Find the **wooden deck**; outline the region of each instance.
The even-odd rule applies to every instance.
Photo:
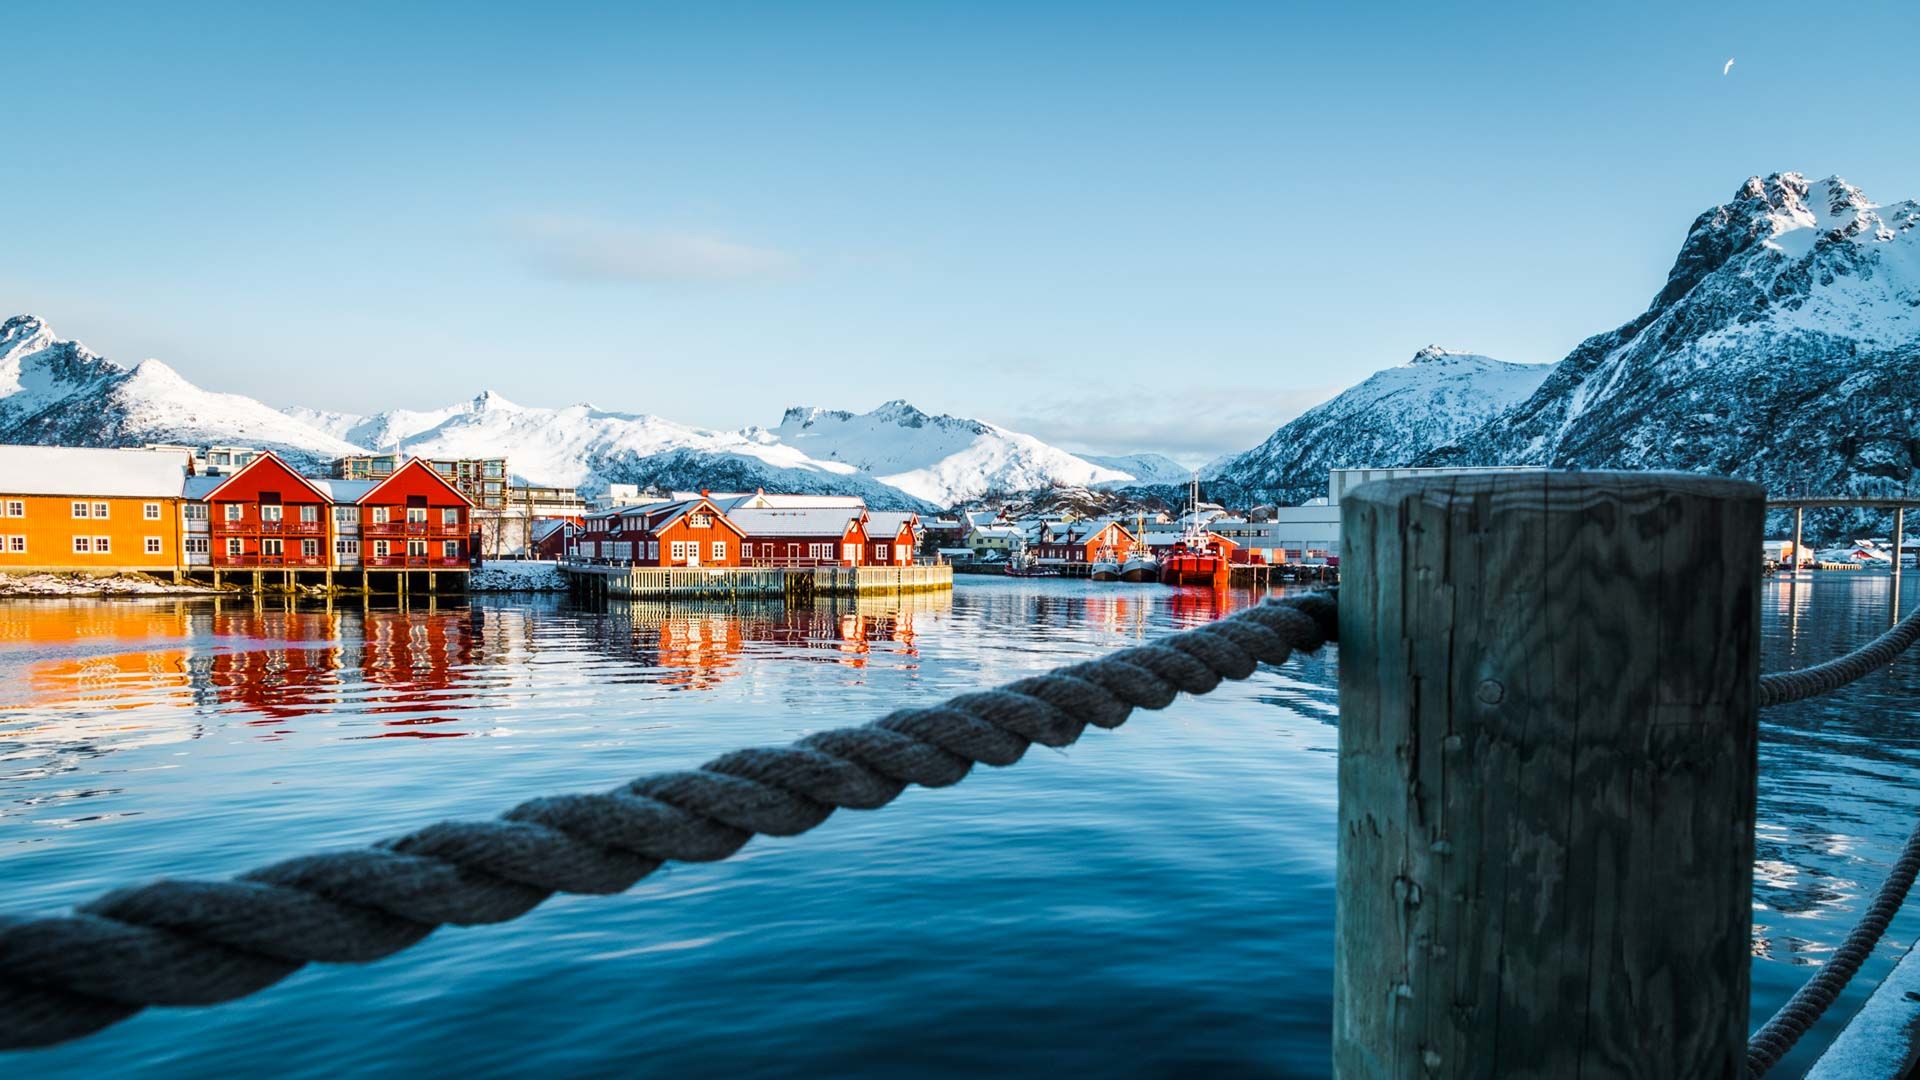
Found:
[[[707,600],[777,599],[806,601],[818,596],[854,596],[948,590],[952,589],[952,566],[928,566],[661,568],[562,563],[562,570],[576,589],[627,599],[684,599]]]

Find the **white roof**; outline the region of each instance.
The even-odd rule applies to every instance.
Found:
[[[749,536],[817,535],[838,537],[844,535],[850,523],[859,515],[856,508],[838,507],[798,509],[738,509],[727,514],[728,518]]]
[[[318,489],[334,503],[355,503],[383,481],[363,480],[348,480],[325,478],[306,478],[308,482]]]
[[[0,493],[11,495],[50,495],[173,498],[180,497],[187,476],[188,454],[176,451],[134,450],[0,445]]]
[[[868,515],[867,530],[870,534],[878,535],[883,533],[889,535],[897,534],[901,527],[911,524],[917,524],[918,514],[906,511],[870,511]]]

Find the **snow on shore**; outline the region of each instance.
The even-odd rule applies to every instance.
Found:
[[[0,575],[0,598],[11,597],[160,596],[173,595],[186,596],[217,595],[236,591],[231,587],[218,589],[202,584],[176,584],[170,581],[142,574],[122,574],[99,576],[76,573],[42,573]]]
[[[471,572],[468,587],[470,592],[558,592],[567,590],[566,582],[555,561],[493,561]]]

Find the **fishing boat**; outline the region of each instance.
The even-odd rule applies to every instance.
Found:
[[[1187,516],[1187,525],[1181,537],[1160,561],[1160,581],[1174,585],[1204,585],[1223,587],[1228,579],[1227,555],[1201,522],[1197,473],[1191,483],[1191,510]]]
[[[1040,566],[1022,546],[1009,553],[1008,562],[1003,572],[1006,576],[1020,578],[1052,578],[1061,576],[1059,571],[1048,567]]]
[[[1119,579],[1128,582],[1142,582],[1157,581],[1160,576],[1160,565],[1146,541],[1144,513],[1137,516],[1135,535],[1136,539],[1120,565]]]
[[[1118,553],[1113,546],[1105,545],[1096,550],[1094,560],[1090,563],[1089,576],[1096,581],[1114,581],[1120,579],[1122,567]]]

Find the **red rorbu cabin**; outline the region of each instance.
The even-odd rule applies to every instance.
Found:
[[[327,495],[270,452],[264,452],[205,495],[209,508],[210,560],[214,568],[249,568],[326,569],[330,563]]]
[[[755,566],[856,566],[865,564],[868,540],[865,526],[868,516],[866,511],[842,508],[736,509],[731,516],[744,533],[743,564]]]
[[[599,557],[646,567],[731,567],[740,566],[742,530],[706,496],[623,507],[608,517],[607,532],[599,535]]]
[[[363,564],[370,568],[468,570],[470,563],[473,502],[423,460],[415,456],[358,499]]]
[[[918,515],[911,512],[876,511],[868,513],[864,526],[866,537],[865,563],[869,565],[884,566],[908,566],[914,563]]]

